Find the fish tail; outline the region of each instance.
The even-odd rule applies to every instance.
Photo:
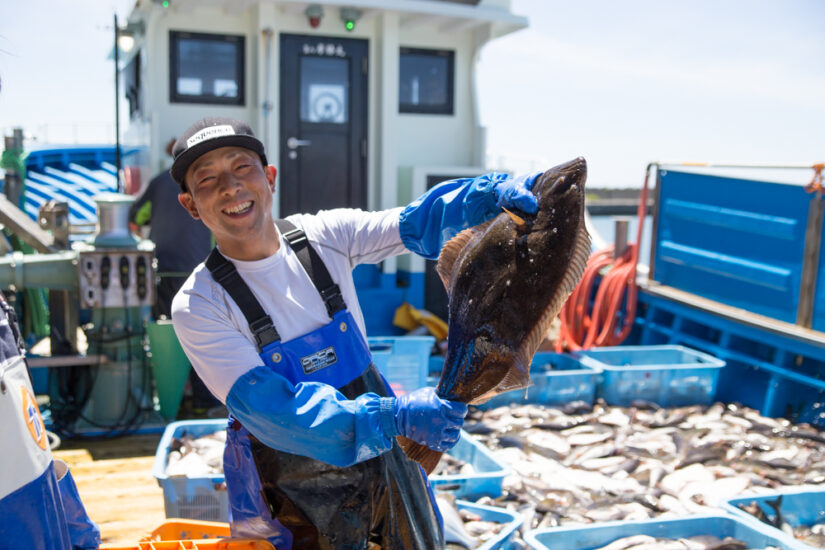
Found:
[[[433,450],[412,440],[402,436],[398,436],[397,441],[400,447],[409,458],[419,463],[428,476],[430,475],[437,465],[443,453]]]

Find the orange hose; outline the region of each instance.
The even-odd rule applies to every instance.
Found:
[[[825,163],[820,163],[812,166],[813,171],[814,169],[814,174],[813,178],[811,182],[807,184],[805,188],[807,192],[812,193],[817,192],[821,193],[825,188],[823,185],[823,169],[825,169]]]
[[[647,170],[637,210],[638,225],[635,243],[629,245],[621,257],[613,260],[613,245],[595,252],[590,256],[581,280],[573,291],[559,314],[561,323],[559,336],[556,342],[556,351],[561,352],[565,350],[574,351],[602,346],[613,346],[621,344],[628,336],[635,320],[637,298],[636,272],[640,242],[647,208],[648,185],[650,165]],[[602,278],[590,309],[590,300],[594,285],[600,273],[606,269]],[[623,325],[618,328],[618,314],[623,302],[627,305]]]

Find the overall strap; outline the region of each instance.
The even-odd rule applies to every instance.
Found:
[[[285,219],[279,219],[274,222],[285,239],[296,254],[301,264],[324,301],[328,313],[330,317],[345,309],[346,305],[338,285],[334,283],[323,261],[315,250],[309,243],[304,231]]]
[[[221,285],[237,304],[245,317],[258,347],[259,352],[267,345],[275,341],[280,340],[280,336],[274,326],[270,316],[266,314],[248,286],[237,271],[233,263],[227,260],[215,247],[211,252],[205,264],[216,281]]]

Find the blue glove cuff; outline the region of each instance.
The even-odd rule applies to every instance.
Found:
[[[381,425],[385,435],[388,439],[400,435],[397,425],[395,411],[397,400],[398,399],[390,397],[388,398],[379,398],[379,417]]]

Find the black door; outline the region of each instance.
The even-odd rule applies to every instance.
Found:
[[[285,216],[296,212],[314,213],[319,210],[340,207],[366,208],[367,92],[368,43],[362,40],[315,36],[281,35],[280,95],[281,99],[280,160],[280,215]]]

